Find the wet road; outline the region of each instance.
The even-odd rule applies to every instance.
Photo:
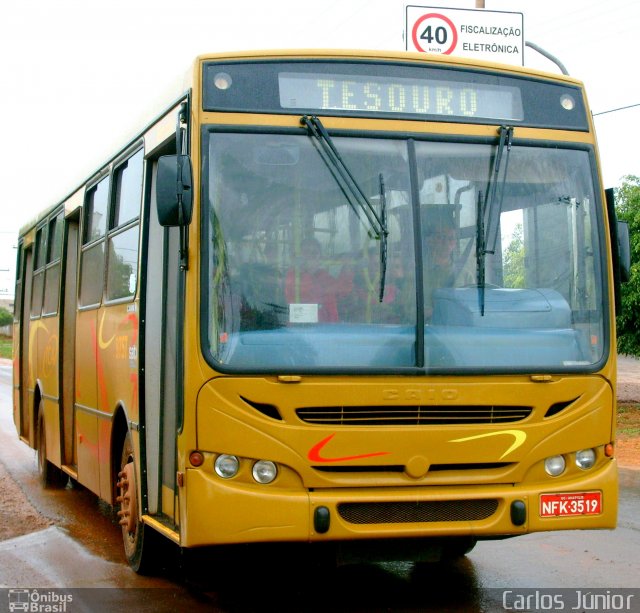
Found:
[[[34,507],[54,522],[52,527],[28,535],[0,542],[0,588],[128,588],[79,591],[69,611],[119,610],[128,605],[139,611],[359,611],[503,611],[504,591],[528,588],[640,588],[640,471],[622,470],[618,528],[614,531],[588,531],[532,534],[510,540],[479,543],[467,558],[451,564],[386,563],[345,566],[326,572],[314,571],[299,563],[293,553],[282,550],[264,555],[262,551],[243,550],[241,559],[197,560],[187,582],[178,570],[167,570],[162,577],[146,578],[131,572],[123,559],[119,529],[94,495],[81,488],[43,491],[36,478],[35,453],[17,439],[11,415],[10,368],[0,365],[0,460]],[[640,610],[640,591],[636,595],[632,610]]]

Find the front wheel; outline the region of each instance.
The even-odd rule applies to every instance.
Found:
[[[471,536],[467,537],[451,537],[445,540],[443,547],[443,552],[442,556],[444,560],[455,560],[464,556],[473,550],[477,542],[477,538]]]
[[[125,554],[129,564],[134,571],[140,574],[149,574],[156,569],[157,558],[155,554],[157,550],[157,543],[160,537],[157,533],[142,522],[138,494],[136,463],[131,435],[127,432],[123,442],[121,458],[116,480],[117,503],[119,507],[117,514],[122,531]]]

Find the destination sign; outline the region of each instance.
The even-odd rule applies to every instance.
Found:
[[[588,130],[587,114],[579,85],[508,73],[503,71],[422,62],[292,59],[204,62],[202,110],[217,112],[236,112],[365,117],[481,124],[485,123],[581,130]]]
[[[283,73],[279,74],[280,106],[289,109],[311,109],[428,115],[511,120],[519,121],[524,118],[519,88],[461,81],[447,81],[375,76],[359,77],[354,75],[298,73]]]

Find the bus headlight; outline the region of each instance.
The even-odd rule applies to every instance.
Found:
[[[580,469],[585,470],[592,468],[594,466],[596,459],[596,454],[594,449],[584,449],[576,452],[575,460],[577,465]]]
[[[239,461],[236,456],[225,454],[221,454],[216,458],[214,466],[216,474],[225,479],[231,478],[237,475],[239,468]]]
[[[252,473],[253,477],[258,483],[265,484],[271,483],[277,477],[277,467],[273,462],[261,460],[254,463]]]
[[[566,467],[566,463],[564,458],[562,455],[558,455],[547,458],[544,463],[545,470],[550,476],[554,477],[558,476],[563,473]]]

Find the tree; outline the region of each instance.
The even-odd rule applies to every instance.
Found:
[[[514,228],[511,240],[505,251],[504,255],[503,274],[504,286],[510,288],[525,288],[524,246],[523,233],[523,226],[520,222]]]
[[[623,284],[621,294],[622,308],[617,317],[618,351],[622,353],[640,356],[640,178],[632,175],[625,176],[622,184],[616,191],[616,212],[618,219],[628,222],[631,247],[631,272],[629,281]]]
[[[13,321],[13,315],[6,308],[0,307],[0,327],[10,325]]]

